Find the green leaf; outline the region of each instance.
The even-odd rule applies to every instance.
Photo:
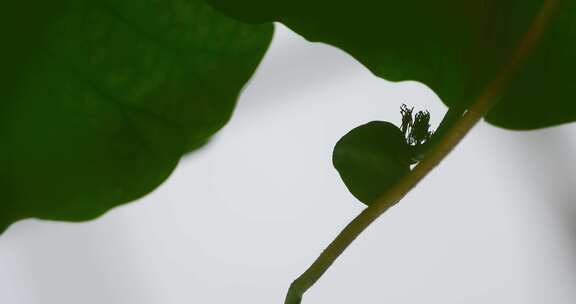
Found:
[[[406,142],[400,129],[391,123],[379,121],[373,121],[352,130],[339,140],[334,149],[333,156],[333,164],[351,193],[362,202],[369,205],[373,202],[385,191],[397,183],[399,179],[410,172],[410,148]]]
[[[201,145],[227,122],[233,110],[238,94],[255,70],[270,42],[273,29],[271,25],[254,26],[240,23],[221,14],[199,0],[70,0],[36,1],[4,0],[0,6],[1,67],[0,100],[0,226],[6,226],[20,219],[32,217],[54,220],[79,221],[93,219],[115,206],[137,199],[150,192],[167,178],[183,154]]]
[[[277,1],[257,0],[232,1],[222,0],[207,0],[212,4],[235,17],[252,22],[280,21],[309,40],[329,43],[348,52],[379,76],[393,81],[418,80],[432,88],[449,107],[465,107],[479,95],[507,62],[522,36],[526,32],[545,0],[435,0],[359,0],[353,1],[315,0],[281,0]],[[489,122],[501,127],[513,129],[532,129],[551,126],[576,120],[576,90],[572,89],[576,62],[576,1],[562,0],[544,40],[487,118]]]

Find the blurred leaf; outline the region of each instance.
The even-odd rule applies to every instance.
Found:
[[[543,4],[545,0],[439,0],[435,1],[419,0],[367,0],[345,1],[321,0],[281,0],[277,1],[257,0],[229,1],[225,0],[206,0],[234,17],[253,22],[280,21],[309,40],[329,43],[347,51],[379,76],[393,81],[418,80],[432,88],[449,107],[466,107],[486,86],[505,63]],[[555,125],[576,120],[576,92],[573,88],[573,72],[576,68],[576,1],[561,0],[561,5],[544,40],[499,103],[487,117],[488,121],[498,126],[514,129],[532,129]]]
[[[334,149],[333,156],[333,164],[351,193],[358,199],[368,205],[375,201],[381,194],[396,183],[399,179],[410,171],[410,153],[409,148],[400,129],[391,123],[379,121],[373,121],[352,130],[339,140]]]
[[[242,24],[222,15],[199,0],[57,0],[47,1],[3,0],[0,6],[0,36],[2,40],[0,51],[0,99],[0,226],[6,226],[20,219],[32,217],[55,220],[80,221],[95,218],[113,207],[136,199],[150,192],[166,179],[184,153],[202,144],[226,123],[232,112],[239,92],[255,70],[270,42],[273,29],[271,25],[255,26]]]

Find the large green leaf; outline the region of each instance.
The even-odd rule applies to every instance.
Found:
[[[310,40],[329,43],[349,52],[377,75],[393,81],[408,80],[418,80],[432,88],[449,107],[466,107],[486,86],[508,59],[521,38],[542,6],[545,0],[359,0],[352,1],[338,0],[280,0],[276,1],[260,0],[229,1],[225,0],[207,0],[212,4],[233,16],[251,22],[280,21]],[[543,41],[515,80],[502,97],[500,102],[487,117],[488,121],[501,127],[515,129],[534,129],[574,121],[576,117],[576,91],[572,89],[576,67],[576,1],[560,0],[561,4]]]
[[[183,154],[202,144],[229,119],[239,93],[256,68],[270,42],[273,29],[271,25],[256,26],[244,24],[224,16],[199,0],[3,0],[0,6],[0,67],[0,204],[0,226],[5,227],[16,220],[32,217],[44,219],[78,221],[91,219],[118,205],[138,198],[150,192],[167,178]]]
[[[394,185],[399,179],[410,171],[410,148],[406,142],[403,134],[398,127],[390,123],[381,121],[373,121],[352,130],[339,140],[334,149],[333,156],[333,165],[338,171],[346,186],[353,195],[362,202],[369,205],[375,201],[384,190]]]

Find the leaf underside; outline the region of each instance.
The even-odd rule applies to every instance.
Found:
[[[0,72],[0,228],[21,219],[32,217],[54,220],[81,221],[95,218],[113,207],[139,198],[153,190],[169,176],[183,154],[201,145],[228,121],[239,93],[254,71],[270,43],[273,30],[271,25],[249,25],[230,19],[198,0],[81,0],[27,1],[5,0],[0,6],[0,64],[3,68]]]
[[[211,4],[232,16],[254,23],[280,21],[309,40],[328,43],[345,50],[365,65],[378,76],[392,81],[417,80],[427,85],[435,91],[447,106],[464,108],[484,90],[489,82],[507,62],[522,36],[527,30],[545,0],[439,0],[435,1],[417,0],[388,1],[378,0],[337,1],[329,0],[281,0],[277,1],[257,0],[232,1],[222,0],[208,0]],[[519,74],[507,89],[499,102],[486,118],[488,122],[503,128],[525,130],[552,126],[576,120],[576,92],[573,88],[574,77],[573,72],[576,68],[576,1],[561,0],[560,7],[541,43]]]

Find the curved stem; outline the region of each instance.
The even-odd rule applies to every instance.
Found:
[[[542,8],[525,34],[507,64],[500,71],[495,79],[488,84],[483,94],[478,97],[445,135],[432,148],[423,160],[407,175],[402,178],[393,188],[382,194],[378,200],[365,209],[345,227],[309,268],[292,283],[285,300],[285,304],[300,304],[303,295],[321,277],[348,246],[374,221],[389,208],[397,203],[449,154],[453,149],[476,124],[480,120],[481,120],[497,101],[512,78],[533,51],[538,43],[556,8],[561,0],[545,0]]]

